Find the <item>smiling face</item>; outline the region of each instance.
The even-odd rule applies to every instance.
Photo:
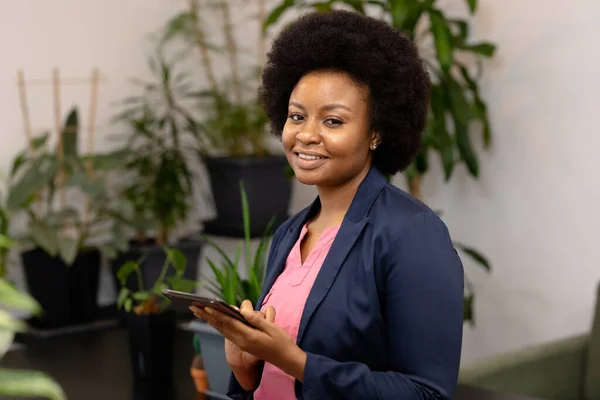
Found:
[[[326,187],[342,186],[351,182],[362,179],[367,173],[372,163],[372,144],[378,144],[377,136],[370,129],[368,110],[368,88],[353,81],[349,75],[341,72],[319,71],[307,74],[298,82],[291,94],[289,103],[288,116],[282,135],[282,143],[288,159],[297,179],[304,184]]]

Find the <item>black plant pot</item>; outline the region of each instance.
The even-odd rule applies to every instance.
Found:
[[[252,158],[206,157],[205,161],[210,177],[211,186],[217,215],[215,219],[205,222],[205,233],[233,237],[244,237],[244,232],[242,207],[239,182],[243,182],[248,199],[250,215],[250,234],[253,238],[262,236],[271,218],[275,217],[273,231],[289,217],[288,211],[291,195],[292,179],[286,171],[289,165],[285,156],[269,156],[258,158]]]
[[[90,322],[98,317],[98,306],[97,302],[101,256],[97,250],[86,250],[79,253],[71,266],[67,266],[59,257],[52,257],[43,250],[38,248],[25,252],[21,256],[26,280],[30,294],[39,302],[44,314],[30,320],[31,325],[40,329],[50,329],[62,327],[74,324]]]
[[[130,243],[129,251],[120,254],[110,262],[116,288],[120,288],[121,284],[118,280],[117,275],[118,271],[123,264],[128,261],[139,261],[143,256],[143,261],[141,265],[142,282],[145,290],[150,290],[159,276],[166,259],[166,255],[162,247],[150,243],[146,244]],[[187,260],[187,267],[184,273],[184,278],[192,280],[197,280],[198,270],[198,262],[204,241],[200,240],[182,240],[178,243],[170,247],[181,251],[185,256]],[[137,291],[139,287],[137,275],[133,272],[128,278],[125,286],[132,291]],[[171,266],[167,272],[167,276],[173,276],[176,272]],[[168,309],[176,309],[171,304]],[[180,311],[182,312],[189,313],[188,311]]]
[[[134,385],[148,382],[158,386],[167,386],[172,383],[172,379],[174,348],[174,339],[176,323],[175,312],[170,310],[159,314],[139,315],[128,313],[126,319],[132,372],[134,379]]]

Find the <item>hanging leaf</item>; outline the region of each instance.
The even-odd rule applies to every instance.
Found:
[[[446,89],[449,99],[451,108],[453,112],[454,117],[462,124],[467,124],[472,116],[471,107],[466,98],[463,88],[450,76],[447,76],[447,85],[445,85]]]
[[[473,95],[475,112],[476,112],[478,118],[482,121],[483,127],[483,131],[484,147],[488,148],[491,142],[491,132],[487,112],[487,108],[484,102],[480,97],[477,84],[471,77],[468,71],[465,67],[461,65],[460,70],[463,78],[467,84]]]
[[[4,310],[0,309],[0,331],[5,331],[24,332],[27,328],[27,324],[13,317],[11,314]]]
[[[463,321],[468,322],[469,322],[474,325],[473,305],[474,301],[474,297],[473,293],[463,297]]]
[[[452,36],[446,23],[443,14],[438,10],[432,9],[429,10],[429,14],[431,25],[431,31],[434,37],[437,59],[442,69],[445,73],[449,73],[453,60]]]
[[[478,177],[479,167],[477,158],[473,150],[471,142],[468,133],[468,129],[467,125],[462,124],[456,117],[454,120],[455,134],[457,146],[461,157],[464,161],[470,174],[474,177]]]
[[[294,0],[284,0],[279,6],[275,7],[271,13],[267,17],[263,25],[263,32],[265,32],[268,28],[279,20],[284,13],[294,6]]]
[[[458,248],[469,256],[477,263],[481,266],[487,271],[491,271],[491,266],[489,262],[485,256],[484,256],[478,251],[472,248],[459,243],[454,242],[454,247]]]
[[[58,169],[58,161],[53,158],[39,158],[33,162],[23,176],[11,188],[8,195],[7,206],[8,210],[17,210],[27,205],[39,191],[47,186],[56,176]]]
[[[183,274],[186,268],[187,264],[187,259],[181,251],[177,249],[167,249],[168,256],[172,264],[178,275]]]
[[[412,38],[414,37],[414,30],[424,10],[422,4],[413,0],[390,0],[390,11],[392,19],[392,25],[393,27],[402,31],[407,34]]]

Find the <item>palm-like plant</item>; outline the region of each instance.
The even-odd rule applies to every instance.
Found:
[[[445,181],[449,181],[457,166],[463,164],[472,177],[477,178],[479,174],[479,162],[470,132],[476,129],[480,131],[484,148],[488,148],[491,143],[491,132],[486,105],[479,91],[478,80],[481,75],[481,61],[492,56],[495,51],[495,45],[488,42],[469,42],[469,20],[448,17],[438,5],[436,0],[326,0],[317,2],[305,0],[282,0],[270,13],[266,19],[264,29],[276,23],[289,10],[294,9],[327,12],[339,5],[365,15],[368,10],[373,10],[375,16],[387,20],[395,28],[401,31],[414,41],[432,77],[432,90],[429,110],[428,127],[424,133],[422,146],[414,161],[404,172],[410,193],[420,200],[422,176],[429,170],[431,153],[437,153],[445,173]],[[460,243],[453,243],[457,249],[471,258],[487,272],[491,269],[487,259],[475,249]],[[471,284],[467,278],[464,301],[465,321],[474,322],[473,305],[474,296]],[[465,0],[471,15],[477,11],[477,0]]]

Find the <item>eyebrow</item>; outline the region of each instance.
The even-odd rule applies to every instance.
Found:
[[[332,103],[334,104],[329,104],[322,107],[322,110],[326,110],[327,111],[335,109],[344,109],[348,111],[352,111],[350,108],[342,104],[338,103]],[[290,106],[294,106],[303,110],[307,110],[306,109],[302,104],[292,101],[289,104]]]

